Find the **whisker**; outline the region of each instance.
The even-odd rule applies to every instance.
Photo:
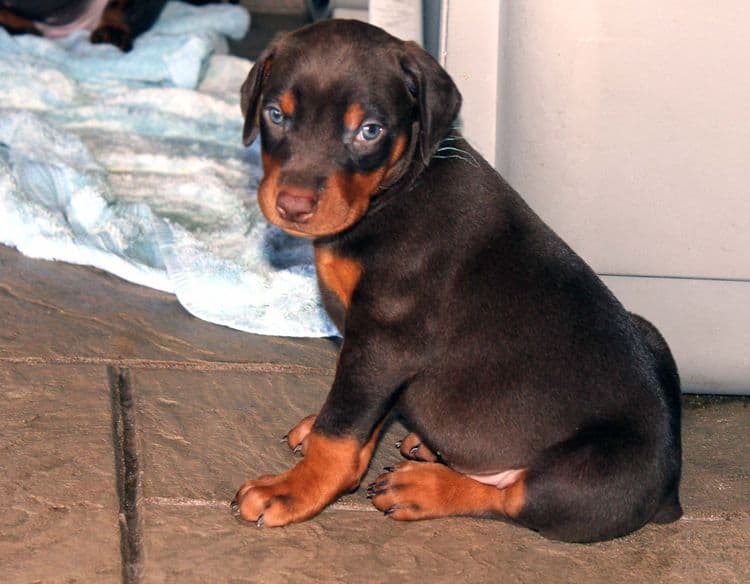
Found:
[[[445,150],[447,150],[459,152],[464,154],[468,154],[468,152],[462,149],[451,146],[442,146],[438,148],[438,151]]]
[[[435,154],[432,158],[443,159],[448,159],[452,158],[461,160],[466,162],[479,169],[479,165],[473,157],[469,158],[464,157],[456,154],[442,156]]]
[[[444,146],[437,149],[436,153],[443,153],[449,151],[456,152],[465,155],[468,159],[460,156],[455,156],[463,159],[469,161],[469,160],[469,158],[475,167],[479,167],[478,163],[471,153],[461,149],[449,146]]]

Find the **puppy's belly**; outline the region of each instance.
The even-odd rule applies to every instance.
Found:
[[[479,474],[475,475],[469,474],[470,477],[479,482],[493,486],[499,489],[506,487],[516,482],[524,472],[524,469],[510,469],[498,473],[490,474]]]

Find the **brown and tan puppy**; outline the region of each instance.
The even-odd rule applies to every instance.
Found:
[[[399,413],[413,430],[400,447],[409,460],[381,475],[367,490],[373,504],[392,519],[407,520],[456,515],[491,516],[511,520],[553,538],[585,542],[622,536],[650,522],[671,522],[682,515],[678,495],[681,464],[679,377],[668,347],[653,325],[626,311],[595,274],[530,208],[454,129],[461,100],[453,81],[417,44],[401,42],[377,28],[354,21],[328,21],[277,37],[259,59],[242,88],[245,144],[261,135],[264,176],[257,197],[268,220],[291,234],[313,239],[319,284],[327,310],[344,335],[332,388],[319,413],[302,421],[288,436],[289,446],[303,450],[305,457],[287,473],[247,481],[238,491],[232,508],[243,519],[274,527],[311,518],[342,494],[357,488],[367,468],[385,418]]]

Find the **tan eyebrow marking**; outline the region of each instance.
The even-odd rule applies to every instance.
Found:
[[[344,123],[347,128],[351,130],[355,130],[363,123],[365,116],[365,111],[359,103],[353,103],[348,106],[344,115]]]
[[[296,102],[293,94],[289,89],[280,95],[278,100],[280,108],[285,117],[291,117],[294,115],[296,107]]]

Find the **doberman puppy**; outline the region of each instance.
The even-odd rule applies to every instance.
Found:
[[[142,0],[45,0],[33,3],[16,0],[2,0],[0,11],[0,24],[13,34],[33,34],[54,37],[65,36],[77,30],[91,30],[90,39],[92,43],[111,44],[126,52],[132,50],[134,38],[150,28],[159,16],[167,0],[146,1]]]
[[[680,387],[676,366],[664,339],[648,321],[626,311],[591,269],[545,224],[454,128],[462,97],[448,74],[416,44],[403,42],[368,24],[333,20],[277,36],[260,57],[241,89],[245,145],[261,134],[264,175],[257,197],[267,220],[291,234],[313,240],[319,287],[327,310],[343,335],[334,381],[320,412],[301,421],[287,436],[289,446],[305,455],[289,472],[244,482],[231,506],[237,515],[260,525],[279,526],[312,518],[341,494],[357,488],[367,468],[385,418],[397,411],[413,431],[400,446],[408,461],[386,470],[367,490],[374,505],[392,519],[409,520],[462,515],[501,517],[560,540],[589,542],[622,536],[650,522],[671,522],[682,516],[678,495],[681,468]]]
[[[13,34],[31,34],[55,37],[65,36],[77,30],[91,30],[90,39],[92,43],[103,44],[111,44],[126,52],[132,49],[134,39],[152,26],[159,16],[167,0],[39,0],[32,2],[21,0],[0,0],[0,25]],[[183,0],[193,4],[208,4],[213,0]],[[238,0],[214,0],[228,2],[237,3]]]

